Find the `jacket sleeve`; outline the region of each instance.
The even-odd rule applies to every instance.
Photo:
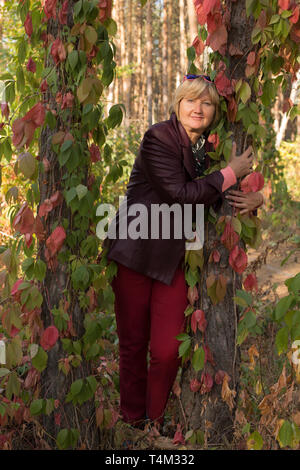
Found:
[[[140,148],[139,159],[140,166],[150,184],[160,196],[164,200],[169,203],[173,203],[177,202],[181,204],[190,203],[200,203],[211,205],[222,196],[222,187],[224,179],[221,171],[216,171],[202,178],[187,182],[181,154],[181,148],[167,128],[151,127],[145,134]]]

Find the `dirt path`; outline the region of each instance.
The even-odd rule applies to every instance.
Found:
[[[300,272],[300,248],[297,249],[289,258],[285,264],[281,267],[281,262],[287,257],[290,252],[296,248],[295,243],[288,241],[282,243],[268,254],[266,258],[266,264],[262,264],[256,271],[259,288],[265,289],[277,283],[276,293],[280,298],[287,295],[288,291],[287,287],[284,283],[286,279],[294,276]],[[251,263],[255,261],[265,251],[266,244],[263,244],[259,250],[248,249],[248,262]]]

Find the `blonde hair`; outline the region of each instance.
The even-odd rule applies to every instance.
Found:
[[[203,92],[208,92],[212,101],[215,106],[215,115],[213,120],[208,129],[212,129],[216,125],[220,118],[220,99],[215,85],[213,82],[209,82],[201,77],[193,79],[186,79],[183,83],[179,85],[175,92],[174,99],[170,109],[170,112],[174,111],[179,122],[180,121],[179,114],[180,101],[184,98],[198,99]]]

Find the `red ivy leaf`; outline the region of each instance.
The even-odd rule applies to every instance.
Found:
[[[64,61],[66,58],[66,51],[63,43],[58,37],[53,43],[51,47],[51,51],[50,52],[53,58],[55,65],[59,64],[59,63]]]
[[[66,108],[73,108],[74,96],[71,92],[67,92],[63,97],[61,107],[62,110]]]
[[[206,365],[206,363],[207,361],[211,363],[213,365],[215,365],[215,361],[214,360],[211,352],[209,347],[207,345],[203,345],[203,347],[205,355],[204,361]]]
[[[201,390],[200,392],[201,394],[208,393],[210,392],[213,386],[213,379],[211,375],[207,372],[203,372],[201,378]]]
[[[58,426],[60,426],[61,422],[61,413],[54,413],[55,424]]]
[[[1,112],[3,116],[7,119],[8,119],[10,110],[9,109],[8,103],[4,102],[2,103],[1,104]]]
[[[55,19],[56,19],[56,8],[57,0],[44,0],[44,11],[47,18],[48,19],[52,18]]]
[[[236,101],[233,96],[230,96],[228,99],[227,112],[227,116],[230,122],[235,122],[236,114],[237,114],[238,106]]]
[[[93,144],[89,147],[90,157],[91,155],[91,160],[92,162],[96,162],[100,160],[101,159],[100,155],[100,151],[98,146],[94,144]]]
[[[37,72],[36,71],[36,65],[32,58],[30,57],[26,65],[27,72],[28,71],[29,71],[33,73]]]
[[[37,127],[43,125],[45,118],[45,110],[43,104],[39,102],[29,110],[23,118],[19,118],[14,121],[12,125],[13,135],[12,141],[16,148],[22,147],[24,145],[29,146],[34,136],[34,132]]]
[[[31,37],[32,33],[33,33],[33,29],[32,20],[30,13],[28,12],[24,23],[25,31],[28,36]]]
[[[213,12],[215,13],[210,13],[208,14],[206,24],[207,22],[207,29],[208,33],[212,33],[215,31],[220,28],[223,23],[223,19],[221,13],[218,11]]]
[[[201,383],[196,379],[192,379],[190,382],[190,390],[195,393],[198,392],[201,386]]]
[[[43,125],[44,124],[45,116],[45,109],[42,103],[40,102],[39,102],[31,108],[22,119],[23,121],[28,122],[32,122],[32,123],[35,127],[35,128]]]
[[[33,231],[34,225],[34,216],[32,210],[29,208],[27,203],[24,203],[19,210],[14,218],[13,223],[13,228],[23,234],[30,233],[30,235]]]
[[[257,278],[255,274],[251,273],[246,278],[243,283],[244,287],[246,291],[250,291],[254,290],[258,291],[258,285]]]
[[[177,429],[173,439],[173,444],[185,444],[185,442],[184,438],[182,434],[181,426],[178,422],[177,427]]]
[[[42,93],[43,93],[47,91],[48,87],[47,80],[45,79],[41,82],[40,89]]]
[[[236,245],[232,250],[230,253],[229,258],[229,263],[233,270],[238,273],[240,274],[246,269],[247,265],[247,256],[243,249]]]
[[[229,96],[233,94],[233,89],[231,81],[229,80],[225,74],[225,71],[221,70],[220,70],[215,79],[215,84],[218,91],[221,95],[228,98]]]
[[[226,372],[222,370],[218,370],[215,375],[215,383],[219,385],[221,385],[223,382],[223,380],[226,374]]]
[[[204,42],[197,36],[196,36],[192,44],[192,45],[194,48],[197,56],[199,56],[203,53],[205,46]]]
[[[290,0],[278,0],[278,4],[281,9],[284,10],[288,10],[289,8]]]
[[[99,18],[100,22],[104,22],[107,19],[111,17],[112,5],[112,0],[99,0],[98,4],[99,12]]]
[[[195,286],[193,287],[189,286],[188,291],[187,297],[191,305],[194,305],[195,301],[198,300],[199,297],[197,287]]]
[[[255,64],[256,56],[254,51],[252,51],[248,54],[247,59],[247,64],[253,66]]]
[[[193,332],[196,333],[197,327],[198,325],[198,329],[203,332],[205,331],[207,324],[207,320],[206,322],[204,311],[202,310],[195,310],[192,315],[191,318],[191,327]]]
[[[44,331],[41,338],[41,346],[46,350],[48,350],[52,348],[56,343],[59,337],[59,332],[56,326],[52,325],[47,328]]]
[[[208,138],[208,142],[212,143],[215,149],[218,147],[220,141],[219,139],[219,135],[216,133],[212,134],[210,134]]]
[[[46,241],[46,245],[50,256],[51,257],[55,256],[57,252],[59,252],[63,244],[66,237],[66,233],[63,227],[59,226],[55,228],[55,229]]]
[[[221,237],[221,241],[226,248],[230,251],[237,244],[239,240],[239,235],[235,232],[233,227],[231,223],[227,222],[223,233]]]
[[[220,54],[224,55],[225,53],[226,46],[228,37],[227,29],[226,29],[225,25],[222,24],[219,28],[209,34],[206,41],[206,45],[210,46],[213,50],[213,51],[217,51],[221,53]]]
[[[220,261],[220,254],[218,250],[216,249],[214,249],[211,253],[209,258],[209,262],[210,262],[214,261],[212,262],[217,263]]]
[[[66,25],[67,23],[67,18],[68,4],[68,0],[65,0],[62,5],[62,7],[59,12],[58,17],[59,21],[62,25]]]
[[[291,24],[296,24],[298,22],[300,11],[300,6],[298,5],[294,7],[292,11],[293,12],[292,16],[289,17],[289,20]]]
[[[46,351],[51,349],[56,343],[59,336],[59,332],[55,326],[49,326],[49,327],[45,329],[42,335],[40,342],[41,345]]]
[[[241,191],[245,193],[254,192],[260,191],[264,186],[264,179],[263,175],[259,172],[252,172],[252,173],[248,175],[241,181],[240,185]]]
[[[20,298],[22,291],[20,290],[18,290],[19,285],[23,283],[25,281],[22,279],[20,279],[16,281],[12,287],[11,291],[11,295],[12,295],[15,301],[20,302]]]

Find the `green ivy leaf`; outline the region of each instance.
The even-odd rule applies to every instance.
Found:
[[[284,297],[280,299],[275,308],[274,316],[277,321],[281,320],[282,318],[289,309],[294,299],[294,296],[290,294],[289,295]]]
[[[256,431],[254,431],[249,437],[247,440],[247,443],[248,449],[255,450],[261,450],[263,446],[263,440],[260,434]]]
[[[122,121],[123,117],[123,114],[121,106],[118,104],[113,106],[112,106],[109,111],[109,115],[107,119],[107,124],[108,128],[114,128],[120,125]]]
[[[0,368],[0,378],[5,376],[9,374],[10,372],[10,370],[6,368]]]
[[[43,399],[37,399],[32,402],[30,406],[30,412],[32,416],[36,416],[42,413],[43,412],[44,404],[45,404]]]
[[[281,427],[278,434],[278,440],[281,447],[292,446],[293,435],[293,431],[291,423],[288,421],[284,421],[284,422]]]
[[[7,399],[11,400],[13,395],[16,397],[18,397],[20,392],[20,383],[16,372],[11,372],[11,374],[9,376],[6,386],[5,394]]]
[[[38,259],[35,264],[34,269],[34,276],[37,280],[41,281],[45,278],[46,272],[46,264],[40,259]]]
[[[72,70],[74,71],[77,65],[79,59],[78,52],[77,50],[72,50],[68,55],[68,61]]]
[[[32,365],[40,372],[42,372],[47,366],[48,356],[47,354],[41,346],[40,345],[37,353],[32,359]]]
[[[196,350],[193,354],[192,360],[191,362],[193,367],[196,372],[200,371],[204,367],[204,363],[205,355],[203,347],[202,346]]]
[[[241,99],[241,100],[244,104],[250,99],[251,95],[251,89],[249,85],[246,81],[244,81],[241,86],[241,87],[239,91],[239,95]]]
[[[70,390],[73,397],[77,395],[81,392],[83,385],[83,379],[78,379],[72,383],[71,388]]]
[[[76,188],[76,192],[79,200],[80,200],[86,195],[88,191],[87,187],[81,184],[79,184]]]
[[[58,434],[56,440],[57,445],[60,450],[62,450],[70,448],[75,448],[77,442],[80,435],[79,431],[76,429],[72,428],[70,429],[62,429]]]
[[[278,354],[279,355],[287,351],[288,347],[289,333],[288,327],[283,327],[278,331],[276,335],[275,342]]]
[[[191,346],[191,339],[189,336],[189,339],[182,342],[180,346],[179,347],[179,357],[181,357],[186,354],[189,350]]]

